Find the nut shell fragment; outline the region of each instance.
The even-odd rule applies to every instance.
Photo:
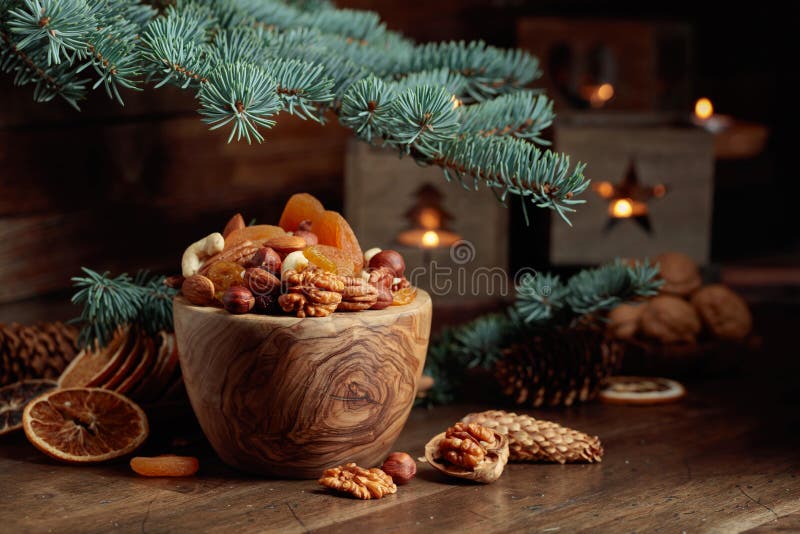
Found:
[[[495,481],[500,477],[509,458],[509,442],[507,437],[493,430],[490,430],[495,443],[480,442],[483,454],[479,461],[475,462],[475,456],[471,455],[462,463],[465,465],[457,465],[447,460],[456,445],[452,440],[471,441],[475,445],[475,441],[452,435],[451,429],[433,437],[427,444],[425,448],[425,456],[429,464],[441,472],[449,476],[471,480],[482,483],[490,483]],[[464,446],[474,452],[475,447],[471,443]]]

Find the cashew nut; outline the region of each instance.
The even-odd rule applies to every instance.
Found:
[[[309,264],[308,259],[304,256],[303,251],[293,251],[285,257],[281,266],[281,271],[282,277],[288,270],[301,271]]]
[[[215,232],[194,243],[187,248],[183,254],[181,265],[183,277],[188,277],[196,274],[202,265],[204,260],[222,251],[224,247],[224,238],[219,232]]]

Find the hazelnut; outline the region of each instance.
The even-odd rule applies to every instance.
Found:
[[[295,231],[293,235],[299,237],[303,238],[308,246],[317,245],[319,241],[318,236],[314,233],[309,231],[303,230]]]
[[[395,277],[399,278],[403,276],[405,269],[405,263],[403,257],[399,252],[392,250],[383,250],[372,256],[369,262],[369,268],[374,269],[385,267],[391,269],[393,272]]]
[[[376,247],[374,247],[364,252],[364,264],[369,265],[370,260],[383,249]]]
[[[252,293],[248,288],[241,286],[232,286],[226,290],[223,296],[223,305],[228,312],[234,314],[245,314],[252,310],[255,304],[255,300]]]
[[[186,278],[182,285],[181,290],[185,298],[192,304],[202,306],[207,306],[213,304],[215,292],[215,287],[211,279],[199,274],[195,274]]]
[[[407,483],[415,477],[417,469],[416,463],[410,455],[404,452],[393,452],[387,457],[382,466],[382,470],[387,474],[392,477],[393,482],[398,485],[403,485]]]
[[[281,256],[270,247],[260,247],[247,262],[243,263],[244,268],[248,268],[259,267],[276,274],[281,272]]]

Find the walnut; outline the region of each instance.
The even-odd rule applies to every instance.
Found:
[[[717,337],[723,339],[739,341],[747,337],[752,329],[752,316],[746,303],[741,297],[724,285],[714,284],[699,289],[691,298],[691,302],[698,311],[700,316],[711,332]]]
[[[493,430],[474,423],[459,423],[436,436],[429,441],[425,449],[426,458],[433,467],[450,476],[474,480],[478,482],[489,483],[499,479],[509,458],[509,443],[507,437]]]
[[[369,309],[375,304],[378,299],[378,289],[370,284],[362,278],[358,277],[339,276],[344,284],[344,289],[342,293],[342,300],[338,306],[336,311],[359,311]]]
[[[702,280],[698,265],[688,255],[677,252],[668,252],[660,255],[655,258],[655,262],[659,265],[659,277],[665,282],[661,288],[661,293],[670,294],[680,296],[688,296],[702,285]]]
[[[328,469],[323,474],[319,481],[321,485],[343,493],[348,493],[357,499],[379,499],[387,495],[396,493],[397,487],[390,476],[379,468],[364,469],[352,462],[344,465]]]
[[[287,287],[287,292],[279,297],[278,302],[284,311],[296,313],[297,317],[325,317],[334,312],[341,301],[344,284],[336,275],[317,269],[311,269],[307,268],[301,272],[291,270],[284,273],[283,280]]]
[[[678,297],[667,295],[661,295],[652,299],[646,304],[641,316],[641,329],[643,334],[664,344],[683,343],[693,344],[702,328],[701,321],[694,307],[684,300]]]

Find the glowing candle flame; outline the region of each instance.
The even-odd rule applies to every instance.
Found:
[[[619,199],[613,202],[611,206],[611,212],[614,217],[619,218],[627,218],[632,216],[633,212],[633,205],[630,199],[624,198],[626,199]]]
[[[695,105],[695,115],[698,119],[703,120],[707,120],[714,114],[714,110],[712,102],[707,98],[703,97],[703,98],[698,99]]]
[[[422,237],[422,245],[425,247],[432,248],[438,246],[440,240],[438,234],[434,230],[429,230],[424,233]]]

